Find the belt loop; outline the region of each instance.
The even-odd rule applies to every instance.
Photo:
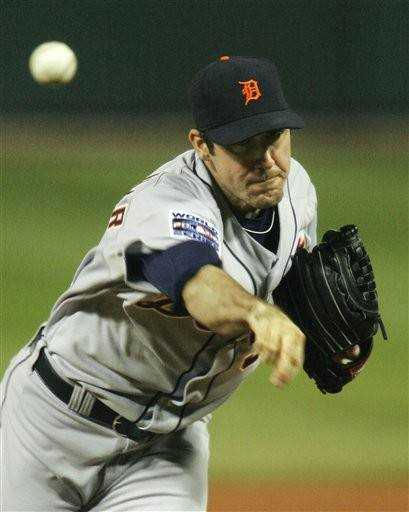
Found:
[[[81,415],[85,416],[89,416],[93,407],[95,403],[96,399],[90,392],[83,387],[79,385],[75,385],[73,390],[68,404],[68,408],[73,411]]]

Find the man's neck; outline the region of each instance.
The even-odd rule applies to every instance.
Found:
[[[247,219],[254,219],[258,217],[259,217],[262,212],[261,208],[256,210],[247,212],[247,213],[238,212],[241,216]]]
[[[258,216],[260,212],[260,209],[256,209],[252,207],[242,200],[233,195],[227,191],[222,189],[219,184],[217,184],[229,203],[233,211],[234,211],[246,218],[254,218]]]

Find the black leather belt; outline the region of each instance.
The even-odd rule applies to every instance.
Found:
[[[72,410],[76,412],[81,416],[113,430],[118,434],[138,442],[145,442],[156,436],[157,434],[139,429],[134,423],[123,417],[111,409],[85,389],[80,386],[74,386],[68,383],[59,376],[52,367],[46,356],[43,347],[38,358],[33,367],[45,384],[55,396],[63,402]]]

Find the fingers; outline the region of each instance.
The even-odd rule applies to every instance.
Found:
[[[260,358],[262,362],[271,366],[275,364],[279,354],[279,348],[272,347],[268,347],[268,349],[264,346],[260,344],[260,345],[255,344],[254,346],[254,350],[258,353]]]
[[[304,344],[292,339],[285,343],[277,358],[270,377],[270,382],[281,390],[284,385],[292,381],[302,367],[304,356]]]
[[[250,316],[249,321],[249,326],[254,334],[255,338],[252,348],[259,356],[263,362],[273,367],[273,371],[269,380],[280,389],[295,377],[302,367],[304,358],[305,336],[301,331],[279,308],[263,305],[255,309]]]
[[[270,319],[260,318],[254,331],[255,339],[253,349],[258,353],[262,361],[271,365],[275,363],[281,347],[279,336],[272,335],[271,328],[271,324],[268,320]]]
[[[305,337],[302,332],[298,330],[294,330],[284,335],[278,336],[272,336],[270,331],[268,342],[256,341],[253,348],[259,355],[262,361],[274,368],[270,377],[270,382],[277,387],[281,389],[286,384],[292,381],[299,372],[302,367],[304,359]]]

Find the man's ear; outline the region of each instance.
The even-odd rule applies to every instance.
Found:
[[[193,147],[197,152],[202,160],[210,160],[210,152],[208,147],[200,132],[196,129],[191,129],[188,135],[188,138]]]

